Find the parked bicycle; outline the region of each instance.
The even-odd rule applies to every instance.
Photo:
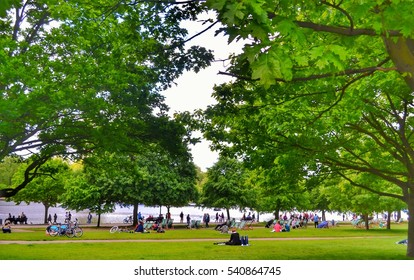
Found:
[[[47,227],[46,232],[46,234],[48,234],[53,237],[60,236],[66,236],[69,238],[77,237],[81,237],[83,235],[83,231],[80,227],[77,219],[76,218],[75,222],[71,222],[66,224],[51,224]]]
[[[69,225],[67,224],[51,224],[53,225],[49,225],[46,229],[46,234],[47,234],[53,237],[60,236],[66,236],[70,238],[74,237],[74,231],[70,229]]]
[[[83,235],[83,231],[81,227],[79,226],[79,222],[77,218],[76,218],[74,223],[71,225],[70,223],[70,227],[72,231],[73,230],[74,237],[81,237]]]
[[[109,232],[112,233],[116,233],[125,232],[132,233],[133,231],[133,230],[127,227],[124,227],[115,226],[111,227],[111,228]]]
[[[123,223],[127,224],[128,223],[133,223],[133,219],[132,216],[128,216],[124,218]]]

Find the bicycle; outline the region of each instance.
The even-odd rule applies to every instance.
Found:
[[[118,226],[114,226],[108,231],[111,233],[117,233],[126,232],[131,233],[134,231],[130,229],[129,229],[126,227],[122,228]]]
[[[69,238],[77,237],[81,237],[83,235],[83,231],[79,226],[77,218],[74,223],[70,222],[66,224],[61,224],[51,225],[46,229],[46,233],[53,237],[60,236],[66,236]]]
[[[70,230],[74,231],[73,232],[74,237],[81,237],[83,235],[83,231],[81,227],[80,228],[78,220],[76,217],[74,224],[73,222],[73,227],[71,224],[70,226]]]
[[[128,216],[123,219],[123,223],[127,224],[128,223],[133,223],[133,219],[132,216]]]
[[[64,225],[58,224],[56,225],[51,225],[46,229],[46,233],[53,237],[60,236],[66,236],[69,238],[75,237],[74,236],[74,230],[70,228],[71,227],[67,224],[62,224]]]

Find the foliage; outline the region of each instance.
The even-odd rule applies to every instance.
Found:
[[[236,159],[221,157],[214,166],[208,169],[207,174],[207,179],[202,186],[202,193],[200,201],[201,205],[208,207],[215,207],[227,209],[227,214],[229,220],[230,218],[229,209],[234,208],[244,209],[245,207],[252,208],[256,207],[256,193],[249,183],[249,175],[248,170],[244,169],[242,163]]]
[[[14,156],[6,156],[0,163],[0,189],[10,187],[12,184],[12,179],[14,175],[17,171],[21,163],[22,159],[18,157]]]
[[[61,197],[65,190],[65,182],[70,175],[69,164],[60,158],[52,158],[39,168],[35,178],[21,191],[10,199],[17,204],[23,202],[30,204],[31,202],[43,204],[45,208],[44,223],[47,223],[48,211],[49,207],[56,207],[61,201]],[[22,163],[19,168],[19,172],[14,176],[13,181],[18,182],[22,181],[22,177],[28,163]]]
[[[216,147],[242,155],[259,166],[286,171],[291,167],[292,173],[278,174],[285,183],[296,179],[298,184],[302,180],[311,176],[325,176],[330,173],[341,176],[351,184],[383,197],[395,198],[404,201],[410,213],[414,212],[413,152],[412,93],[414,89],[414,56],[412,50],[414,32],[411,1],[347,1],[236,1],[208,0],[208,6],[217,12],[218,18],[223,25],[222,31],[229,36],[229,40],[241,40],[245,42],[243,53],[232,58],[231,65],[225,74],[237,78],[234,83],[215,89],[219,105],[208,109],[204,116],[208,121],[204,132],[209,139],[215,139]],[[366,180],[355,180],[367,176],[375,176],[376,185]],[[409,239],[414,240],[414,222],[409,225]],[[414,241],[407,248],[408,256],[414,256]],[[388,188],[388,183],[397,187]],[[363,176],[354,177],[355,172]]]
[[[198,1],[182,3],[159,1],[137,1],[133,2],[106,0],[76,0],[72,1],[58,0],[14,1],[2,2],[0,9],[1,22],[0,29],[0,42],[2,46],[0,53],[0,117],[2,121],[0,127],[0,158],[15,153],[37,153],[37,159],[29,166],[24,180],[17,188],[2,190],[0,196],[12,196],[22,189],[33,179],[36,168],[54,155],[78,157],[89,154],[98,148],[116,152],[133,148],[137,150],[148,143],[157,143],[173,150],[180,139],[175,138],[174,126],[166,115],[168,109],[160,92],[167,87],[186,70],[197,71],[207,66],[213,58],[211,52],[202,47],[185,48],[187,31],[179,26],[182,20],[194,19],[195,15],[205,9]]]
[[[134,206],[134,220],[136,224],[137,205],[142,204],[150,206],[160,205],[167,206],[183,206],[197,199],[197,192],[195,186],[195,167],[188,157],[175,155],[174,157],[161,151],[148,151],[140,155],[136,154],[119,154],[101,153],[84,159],[84,169],[66,185],[65,205],[76,210],[88,209],[99,214],[113,211],[116,204],[127,207]]]

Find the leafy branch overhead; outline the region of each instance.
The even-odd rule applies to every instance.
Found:
[[[259,171],[261,183],[275,205],[289,205],[280,203],[280,198],[287,198],[287,194],[303,188],[318,202],[327,195],[322,193],[326,189],[337,190],[336,194],[340,194],[342,185],[360,190],[353,193],[370,198],[362,201],[373,201],[375,196],[388,202],[376,205],[370,209],[378,212],[378,208],[404,204],[410,213],[414,213],[414,135],[413,131],[414,51],[414,5],[412,1],[365,0],[359,1],[314,0],[292,1],[288,0],[268,1],[264,0],[240,1],[208,0],[207,5],[217,13],[217,17],[223,26],[220,31],[229,36],[229,41],[238,40],[244,44],[243,53],[232,56],[231,65],[219,74],[234,76],[234,82],[216,86],[213,95],[217,102],[198,114],[199,126],[215,148],[223,154],[236,156],[243,159],[245,163]],[[407,255],[414,258],[414,223],[409,221]],[[296,195],[295,206],[301,206],[306,199],[300,200]],[[328,203],[320,203],[317,207],[330,208]]]
[[[187,150],[182,137],[184,133],[178,122],[169,118],[167,114],[168,108],[160,92],[168,87],[185,71],[198,71],[208,66],[213,59],[212,52],[201,46],[186,47],[188,31],[180,26],[180,21],[193,19],[206,8],[197,1],[176,2],[164,1],[121,1],[103,0],[71,1],[57,0],[43,1],[10,0],[1,2],[0,9],[0,42],[2,46],[0,53],[0,160],[8,155],[17,153],[27,157],[31,155],[38,158],[35,162],[41,164],[53,156],[83,157],[98,148],[118,152],[139,152],[143,145],[154,144],[171,152]],[[27,176],[17,189],[1,192],[0,196],[11,196],[30,181],[31,176]]]
[[[356,73],[373,73],[377,71],[397,71],[404,76],[408,85],[414,90],[414,54],[412,5],[411,1],[363,1],[357,4],[353,1],[236,1],[212,0],[208,2],[209,7],[217,11],[219,20],[226,26],[221,30],[229,36],[229,40],[241,40],[245,43],[244,52],[238,59],[237,66],[230,68],[228,74],[237,77],[246,77],[246,70],[242,64],[249,63],[251,71],[248,77],[255,80],[268,87],[280,81],[284,82],[319,79],[320,76],[335,77],[342,75],[351,76]],[[378,67],[379,62],[389,60],[389,63]]]

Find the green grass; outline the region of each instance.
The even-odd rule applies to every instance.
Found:
[[[406,246],[394,244],[407,236],[407,224],[392,225],[392,230],[378,229],[372,229],[368,231],[361,229],[356,229],[346,225],[329,229],[316,229],[312,228],[292,230],[288,233],[274,233],[263,227],[258,227],[253,230],[239,231],[240,235],[249,235],[250,246],[246,247],[220,246],[212,244],[217,241],[228,241],[229,235],[219,233],[212,228],[195,230],[180,229],[170,230],[162,234],[153,233],[145,234],[117,233],[113,234],[109,233],[109,228],[84,228],[84,235],[80,238],[54,237],[46,236],[44,227],[28,228],[23,232],[15,231],[11,234],[0,234],[0,240],[16,241],[16,244],[0,244],[0,259],[5,260],[169,260],[274,260],[399,260],[406,259]],[[31,241],[27,244],[17,244],[18,241]],[[130,242],[138,239],[144,240],[147,242]],[[33,241],[53,241],[46,243]],[[85,242],[73,242],[80,239]],[[56,241],[69,241],[64,243]]]

